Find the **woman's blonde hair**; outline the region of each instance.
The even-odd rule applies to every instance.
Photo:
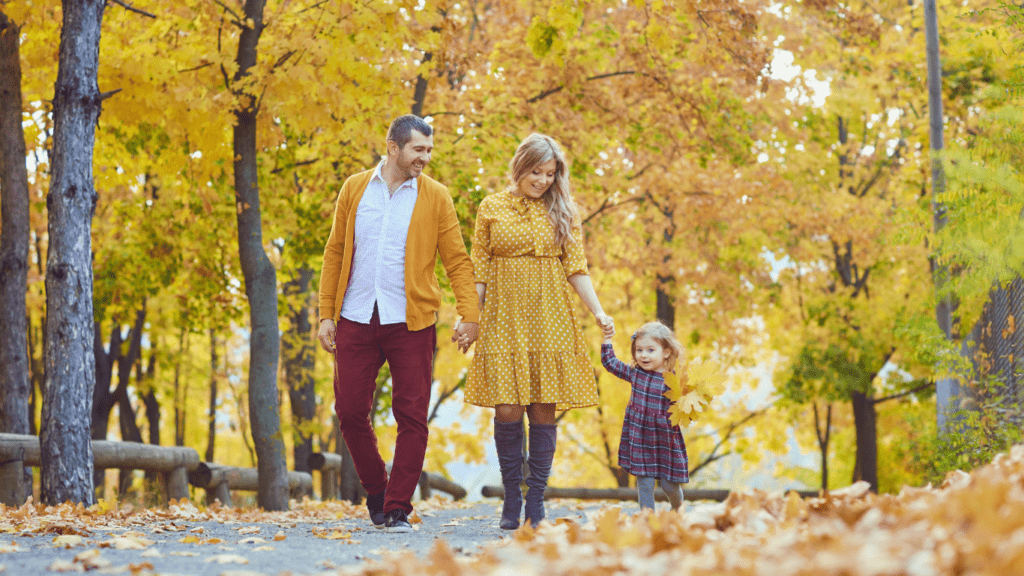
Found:
[[[549,219],[554,229],[555,244],[564,248],[573,243],[572,234],[575,228],[580,226],[578,211],[573,197],[568,175],[568,166],[565,156],[557,142],[549,136],[537,133],[533,133],[523,140],[509,164],[510,191],[517,190],[520,182],[535,168],[553,159],[556,161],[554,181],[542,197],[547,209]]]
[[[665,364],[667,370],[674,370],[675,364],[683,356],[683,347],[676,337],[672,330],[662,323],[657,321],[653,321],[645,324],[638,329],[633,336],[631,344],[631,352],[634,367],[638,365],[636,357],[636,343],[643,337],[648,337],[656,341],[662,348],[670,351],[670,355]]]

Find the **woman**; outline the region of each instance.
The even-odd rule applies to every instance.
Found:
[[[495,409],[495,440],[505,492],[500,528],[517,529],[522,508],[523,412],[529,417],[529,474],[525,510],[526,520],[535,525],[545,518],[543,497],[556,445],[555,411],[596,405],[598,401],[596,382],[570,292],[571,285],[606,333],[614,333],[612,319],[604,313],[589,277],[583,246],[581,224],[569,183],[567,162],[558,144],[548,136],[533,133],[521,143],[509,165],[510,184],[506,190],[486,197],[479,206],[471,255],[482,313],[480,334],[466,384],[466,402]]]

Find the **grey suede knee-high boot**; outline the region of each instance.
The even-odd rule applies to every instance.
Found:
[[[500,528],[508,530],[513,530],[519,527],[519,521],[523,500],[521,485],[522,481],[523,443],[524,430],[522,421],[510,422],[502,422],[494,419],[494,435],[500,470],[505,493]]]
[[[534,527],[545,518],[544,495],[557,442],[557,426],[553,424],[547,425],[531,423],[529,427],[529,452],[528,463],[530,474],[526,481],[528,488],[525,501],[525,517]]]

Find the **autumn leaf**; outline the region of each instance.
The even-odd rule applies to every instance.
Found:
[[[119,550],[135,550],[144,549],[154,543],[154,541],[138,536],[124,536],[122,537],[116,537],[104,542],[101,542],[97,545],[102,548],[110,547]]]
[[[60,536],[54,537],[52,541],[55,547],[63,547],[68,549],[79,546],[85,546],[82,536],[74,535],[64,535]]]
[[[101,557],[101,552],[97,549],[92,549],[82,552],[74,557],[74,562],[82,565],[86,571],[98,569],[106,568],[112,565],[112,562],[108,559]]]
[[[239,564],[247,564],[250,562],[246,558],[236,554],[219,554],[207,558],[203,561],[207,563],[228,564],[234,563]]]
[[[685,374],[681,377],[667,371],[664,375],[667,389],[664,395],[671,403],[669,410],[670,419],[675,426],[687,426],[697,419],[698,415],[706,411],[712,399],[723,392],[725,377],[718,362],[711,360],[703,361],[699,356],[688,363]]]
[[[84,572],[85,568],[81,565],[67,560],[56,560],[48,566],[47,570],[54,572]]]

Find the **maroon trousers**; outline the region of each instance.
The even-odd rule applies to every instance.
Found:
[[[399,508],[408,513],[412,512],[411,498],[418,483],[422,469],[428,436],[427,420],[430,395],[433,355],[436,342],[436,330],[433,326],[417,331],[408,331],[406,323],[381,325],[376,308],[369,324],[360,324],[341,317],[337,325],[334,380],[335,406],[342,434],[351,454],[360,482],[368,494],[386,492],[384,512]],[[398,431],[390,480],[377,446],[377,438],[372,428],[370,412],[378,373],[385,360],[389,363],[392,379],[392,408]]]

